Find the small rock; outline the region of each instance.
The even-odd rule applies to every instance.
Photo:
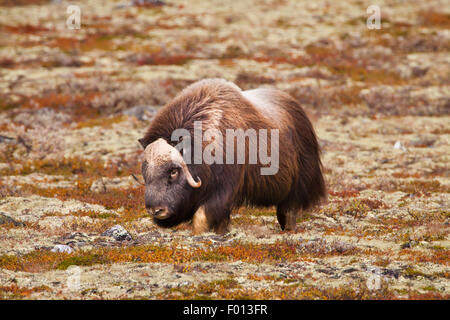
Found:
[[[423,147],[429,147],[433,145],[436,141],[437,139],[436,137],[428,136],[417,136],[416,138],[408,143],[409,146],[418,148]]]
[[[386,276],[392,277],[396,277],[394,278],[398,279],[401,273],[401,270],[387,269],[383,269],[382,274]]]
[[[400,141],[397,141],[394,145],[394,149],[403,150],[401,151],[406,151],[406,149]]]
[[[67,245],[69,245],[73,247],[79,247],[84,246],[92,242],[94,239],[86,234],[87,233],[77,232],[72,232],[74,233],[67,234],[60,238],[58,242],[63,242]]]
[[[405,242],[407,243],[403,243],[400,247],[402,249],[412,248],[411,247],[411,243],[409,242]]]
[[[335,274],[334,273],[334,271],[329,269],[321,268],[320,269],[316,269],[317,272],[323,273],[329,275]]]
[[[352,273],[356,271],[358,271],[358,269],[354,268],[350,268],[343,270],[343,273]]]
[[[70,246],[66,245],[57,244],[59,245],[55,245],[51,252],[56,252],[67,253],[69,254],[73,252],[73,250]]]
[[[11,143],[16,142],[16,138],[15,140],[14,138],[2,135],[0,135],[0,142],[2,142]]]
[[[2,213],[0,213],[0,224],[12,224],[16,227],[22,227],[26,225],[22,222],[17,221],[14,219]]]
[[[181,282],[176,286],[180,288],[183,287],[188,286],[192,283],[189,281],[183,281]]]
[[[120,225],[116,225],[114,226],[102,233],[102,236],[106,236],[113,237],[114,239],[118,241],[122,241],[126,240],[128,241],[132,240],[132,238],[128,231],[121,226]]]
[[[139,6],[139,5],[144,6],[163,6],[167,4],[163,1],[159,0],[132,0],[131,3],[132,5]]]
[[[147,121],[151,119],[156,113],[157,112],[155,108],[150,106],[136,106],[129,109],[124,110],[122,113],[127,116],[134,117],[142,121]]]
[[[412,248],[418,244],[418,242],[413,240],[409,240],[408,242],[404,243],[399,247],[402,249],[407,249]]]

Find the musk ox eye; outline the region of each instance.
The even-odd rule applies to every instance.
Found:
[[[176,178],[177,177],[179,173],[179,169],[177,168],[173,168],[175,169],[171,169],[170,173],[170,177],[172,180]]]

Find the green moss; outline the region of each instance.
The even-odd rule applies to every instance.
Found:
[[[350,201],[350,202],[343,211],[344,214],[347,214],[355,217],[356,218],[360,218],[365,216],[370,210],[369,206],[364,203],[359,199],[354,199]]]
[[[432,285],[429,285],[424,287],[423,286],[422,290],[435,292],[439,291],[437,288]]]
[[[82,256],[78,256],[70,257],[64,260],[58,264],[56,268],[60,270],[65,270],[69,267],[73,265],[78,266],[91,266],[97,264],[102,264],[108,262],[98,254],[90,254],[88,255]]]
[[[311,220],[318,218],[310,212],[303,212],[296,220],[297,223],[300,223]]]
[[[10,265],[16,265],[18,260],[18,257],[13,255],[1,255],[0,258],[0,268],[3,268]]]
[[[231,278],[227,278],[227,279],[211,281],[209,284],[210,285],[214,287],[219,286],[226,289],[237,288],[241,287],[240,285],[235,279]]]
[[[18,103],[14,103],[5,101],[0,101],[0,112],[5,111],[11,110],[16,108],[20,106]]]
[[[406,277],[411,278],[416,278],[420,276],[421,277],[428,277],[428,275],[427,275],[422,272],[418,270],[413,268],[414,267],[408,267],[403,271],[403,275]]]

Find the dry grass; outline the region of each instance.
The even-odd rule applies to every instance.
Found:
[[[47,286],[42,286],[29,288],[23,287],[19,287],[15,284],[8,286],[0,286],[0,299],[24,299],[29,298],[32,294],[37,293],[48,292],[52,292],[51,288]]]
[[[420,11],[418,14],[419,18],[420,16],[421,24],[427,27],[431,27],[448,28],[450,27],[450,14],[441,12],[431,11],[433,10],[430,10],[426,11]]]
[[[386,288],[380,290],[374,291],[369,290],[361,283],[356,290],[347,286],[343,286],[324,289],[319,289],[299,284],[284,286],[276,286],[270,290],[264,289],[258,290],[244,289],[234,286],[228,287],[211,282],[212,283],[203,283],[196,287],[192,286],[172,290],[172,292],[162,294],[158,297],[161,299],[242,299],[249,300],[257,299],[288,300],[383,300],[394,299],[397,297],[396,293]],[[437,293],[426,295],[419,295],[412,293],[407,298],[412,299],[446,299],[448,296]]]
[[[49,0],[0,0],[0,6],[10,7],[15,6],[38,5],[41,5],[49,3]]]

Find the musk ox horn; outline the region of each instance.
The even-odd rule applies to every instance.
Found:
[[[182,169],[186,177],[187,181],[190,186],[194,188],[198,188],[200,187],[202,183],[200,178],[198,176],[197,178],[198,182],[193,178],[185,162],[183,161],[182,165]]]

